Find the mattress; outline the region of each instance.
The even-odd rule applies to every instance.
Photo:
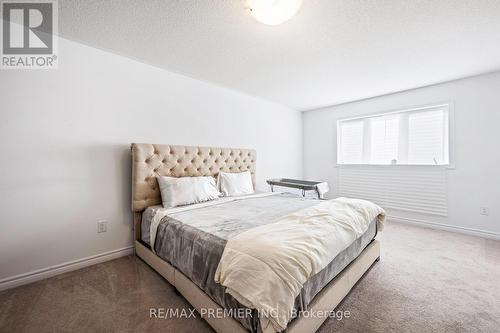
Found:
[[[282,194],[263,197],[254,197],[241,200],[223,203],[201,208],[182,211],[165,216],[158,225],[154,247],[158,256],[170,263],[192,281],[219,305],[228,310],[244,308],[231,295],[227,294],[222,286],[214,281],[214,275],[228,239],[251,228],[264,224],[271,223],[280,217],[317,204],[317,200]],[[372,221],[367,231],[333,260],[327,267],[306,282],[301,292],[295,301],[295,310],[300,311],[307,310],[308,306],[313,299],[329,282],[360,254],[365,247],[373,240],[377,232],[376,227],[376,222]],[[232,314],[245,314],[235,318],[247,329],[252,332],[260,332],[260,322],[255,311],[237,311]],[[149,227],[153,218],[160,206],[149,207],[143,214],[142,240],[149,245]]]

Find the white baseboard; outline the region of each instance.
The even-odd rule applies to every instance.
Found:
[[[132,254],[134,250],[134,246],[129,246],[88,257],[45,268],[7,278],[0,280],[0,291],[16,287],[58,275],[64,273],[93,265],[118,258],[124,256]],[[496,240],[500,240],[500,233],[491,232],[477,229],[463,227],[432,222],[424,220],[401,217],[389,215],[387,219],[391,221],[424,226],[431,228],[469,235],[482,237]]]
[[[0,280],[0,291],[12,288],[44,279],[68,272],[114,259],[124,256],[132,254],[134,250],[134,246],[130,246],[102,253],[92,256],[64,263],[26,273],[10,277]]]
[[[388,215],[387,218],[390,221],[425,226],[431,228],[453,232],[458,233],[474,236],[497,240],[500,240],[500,233],[493,232],[477,229],[469,228],[458,226],[432,222],[424,220],[408,218],[401,217]]]

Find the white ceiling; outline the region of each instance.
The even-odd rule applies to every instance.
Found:
[[[257,22],[249,14],[244,0],[59,0],[59,29],[61,36],[128,56],[161,67],[267,99],[300,110],[306,110],[375,96],[418,87],[500,69],[500,0],[306,0],[296,17],[281,25],[272,27]]]

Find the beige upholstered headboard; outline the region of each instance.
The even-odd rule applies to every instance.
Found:
[[[132,211],[136,213],[142,212],[146,208],[152,205],[161,204],[161,197],[156,178],[157,175],[164,176],[178,177],[201,176],[217,176],[219,171],[232,172],[250,171],[255,187],[256,154],[255,150],[248,149],[181,146],[154,144],[133,143],[131,147],[132,157]]]

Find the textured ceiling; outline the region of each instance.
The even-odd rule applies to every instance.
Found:
[[[296,17],[281,25],[272,27],[256,22],[249,14],[244,0],[59,0],[59,32],[64,37],[130,57],[173,71],[211,82],[280,103],[299,110],[304,110],[366,98],[427,85],[500,69],[500,0],[306,0]]]

